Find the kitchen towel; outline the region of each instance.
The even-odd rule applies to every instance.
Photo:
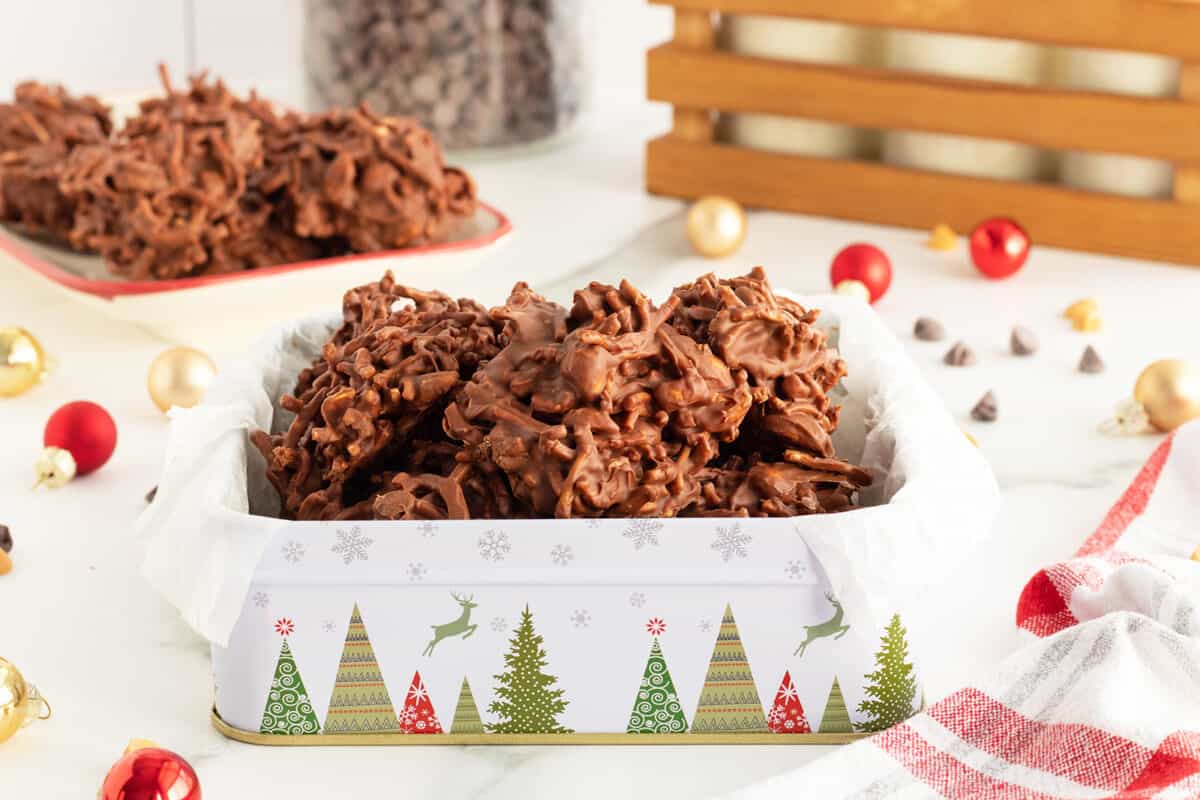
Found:
[[[1016,623],[1032,635],[1030,644],[1002,663],[990,677],[957,691],[906,723],[847,747],[807,767],[751,787],[735,795],[742,800],[790,797],[851,798],[1002,798],[1009,800],[1061,798],[1200,798],[1200,564],[1190,559],[1200,542],[1200,422],[1194,422],[1166,438],[1101,524],[1071,559],[1040,570],[1029,582],[1018,600]]]

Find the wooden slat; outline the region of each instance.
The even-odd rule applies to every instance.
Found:
[[[1174,177],[1174,196],[1177,201],[1194,204],[1200,204],[1200,159],[1194,159],[1190,162],[1176,163]],[[1179,99],[1192,104],[1195,108],[1200,109],[1200,62],[1181,65]]]
[[[687,107],[808,117],[877,129],[913,129],[1017,141],[1048,148],[1128,154],[1171,161],[1200,161],[1200,104],[1174,100],[1027,87],[856,67],[821,65],[752,57],[717,51],[701,51],[666,43],[648,53],[648,98]]]
[[[1037,243],[1096,252],[1193,264],[1200,263],[1200,209],[1187,204],[1088,193],[1054,186],[988,180],[903,169],[874,163],[831,160],[763,152],[726,145],[683,142],[668,136],[648,142],[645,181],[650,192],[690,198],[708,194],[728,195],[747,205],[925,229],[943,221],[960,231],[969,230],[983,218],[1006,214],[1020,220]]]
[[[711,52],[715,45],[715,26],[712,12],[705,10],[676,9],[674,13],[674,46],[692,52]],[[707,105],[676,104],[673,110],[673,133],[678,138],[690,141],[709,142],[714,139],[714,114]]]
[[[1046,43],[1165,54],[1191,61],[1200,61],[1200,3],[1195,0],[650,0],[654,2],[685,9],[721,10],[727,13],[795,17],[864,25],[981,35]]]

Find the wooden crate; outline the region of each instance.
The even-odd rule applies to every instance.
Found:
[[[674,7],[674,39],[648,52],[648,98],[674,105],[673,130],[647,144],[646,185],[650,192],[688,198],[709,194],[728,195],[747,205],[918,228],[944,222],[963,232],[989,216],[1008,215],[1021,221],[1036,242],[1075,249],[1200,265],[1200,0],[779,0],[650,0]],[[1183,65],[1179,97],[1150,98],[942,77],[863,67],[820,65],[740,55],[715,48],[716,13],[804,18],[868,26],[1002,37],[1047,44],[1155,53],[1180,59]],[[1073,189],[1053,184],[984,179],[889,166],[883,163],[778,154],[714,141],[714,112],[748,112],[819,119],[863,128],[915,130],[1009,140],[1045,148],[1131,155],[1168,161],[1176,167],[1172,198],[1141,199]]]

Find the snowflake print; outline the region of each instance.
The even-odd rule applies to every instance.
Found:
[[[368,548],[373,544],[373,540],[363,535],[359,526],[354,526],[348,531],[340,530],[336,531],[337,541],[330,550],[334,553],[340,555],[347,566],[356,560],[365,561],[369,559]]]
[[[408,694],[409,699],[419,702],[428,697],[427,691],[423,685],[411,687]]]
[[[286,636],[294,632],[295,626],[291,619],[285,617],[279,619],[275,624],[275,630],[281,635]]]
[[[798,700],[798,693],[793,683],[789,681],[786,686],[782,688],[777,697],[776,703],[783,701]]]
[[[305,546],[299,542],[294,540],[290,540],[281,547],[284,559],[294,564],[299,562],[305,554]]]
[[[807,566],[799,561],[789,561],[784,569],[785,573],[789,579],[799,581],[807,575]]]
[[[654,617],[649,620],[646,625],[647,632],[655,636],[661,635],[666,630],[666,624],[660,617]]]
[[[494,617],[491,621],[490,626],[493,631],[499,633],[507,631],[509,627],[506,619],[502,617]]]
[[[270,599],[267,593],[260,591],[253,594],[253,602],[256,607],[261,608],[265,608],[269,605]]]
[[[639,550],[648,545],[659,546],[658,534],[663,527],[663,523],[653,519],[635,519],[630,521],[622,536],[632,540],[635,550]]]
[[[767,719],[769,725],[777,725],[784,722],[786,715],[786,713],[783,707],[778,705],[773,707],[768,714]]]
[[[723,561],[728,562],[735,557],[746,558],[748,554],[747,546],[751,541],[751,536],[741,532],[740,524],[735,523],[730,526],[717,526],[716,531],[716,536],[710,548],[719,552]]]
[[[579,628],[585,628],[589,626],[592,619],[590,613],[586,610],[577,609],[570,615],[570,619],[574,627]]]
[[[568,566],[574,558],[574,554],[572,548],[568,545],[558,544],[550,551],[550,556],[553,563],[559,566]]]
[[[327,620],[323,623],[322,628],[326,633],[330,633],[334,631],[335,627],[335,623],[331,620]]]
[[[699,630],[706,633],[711,631],[713,623],[707,619],[703,619],[699,621],[698,626]]]
[[[428,521],[426,521],[416,527],[422,537],[429,538],[436,536],[438,526]]]
[[[646,602],[646,595],[641,592],[633,592],[629,598],[629,603],[632,607],[639,608],[643,607]]]
[[[488,561],[499,562],[511,551],[511,543],[507,533],[492,528],[478,538],[478,547],[481,557]]]
[[[398,716],[398,720],[402,726],[414,723],[417,716],[417,712],[415,708],[406,706],[400,712]]]
[[[410,582],[418,582],[423,580],[427,574],[427,570],[422,562],[410,562],[407,566],[405,572]]]

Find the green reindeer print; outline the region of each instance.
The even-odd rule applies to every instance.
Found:
[[[835,640],[842,638],[849,629],[849,625],[842,625],[843,613],[842,604],[829,593],[825,593],[825,597],[835,609],[833,616],[829,619],[817,625],[811,626],[805,626],[806,638],[798,647],[794,653],[797,657],[802,657],[808,645],[819,639],[832,636]]]
[[[478,606],[472,601],[473,595],[464,597],[457,593],[451,593],[452,598],[462,607],[462,612],[459,617],[445,624],[431,626],[434,631],[434,638],[430,640],[422,654],[424,656],[431,656],[434,648],[441,640],[451,637],[460,636],[465,639],[473,634],[478,626],[470,623],[471,610]]]

